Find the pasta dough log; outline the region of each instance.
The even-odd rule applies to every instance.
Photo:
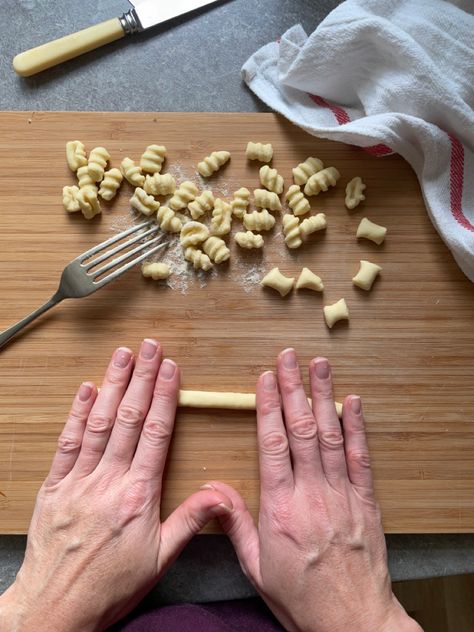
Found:
[[[80,211],[81,209],[80,205],[77,199],[77,196],[80,190],[78,186],[63,186],[63,205],[66,211],[71,213]]]
[[[360,260],[360,268],[357,274],[353,278],[352,280],[355,285],[364,290],[368,291],[371,289],[374,282],[379,273],[381,272],[382,268],[375,264],[365,260]]]
[[[132,186],[139,187],[143,187],[145,182],[145,177],[142,172],[140,167],[136,165],[134,161],[127,157],[122,160],[121,165],[121,170],[125,178]]]
[[[246,150],[246,155],[249,160],[255,160],[267,163],[271,161],[273,157],[273,148],[271,144],[257,143],[249,141]]]
[[[276,222],[275,217],[269,213],[267,209],[263,209],[261,212],[255,211],[249,214],[248,213],[244,214],[243,219],[244,227],[248,230],[254,231],[258,231],[271,230],[274,226]]]
[[[243,187],[233,193],[233,199],[230,204],[231,204],[233,214],[237,219],[242,219],[249,205],[250,196],[250,192],[247,188]]]
[[[149,145],[146,149],[140,160],[140,167],[142,171],[151,174],[160,173],[166,154],[167,150],[165,146],[153,145]]]
[[[286,194],[285,198],[290,208],[295,216],[302,216],[310,211],[310,204],[306,197],[302,194],[300,186],[296,185],[291,185],[288,190]]]
[[[92,149],[89,156],[88,167],[88,171],[91,178],[94,182],[101,182],[104,176],[105,171],[107,164],[110,159],[110,155],[108,151],[103,147],[97,147]]]
[[[186,248],[197,245],[206,241],[209,236],[209,229],[202,223],[195,221],[191,221],[186,223],[181,230],[180,237],[180,242],[183,248]]]
[[[197,164],[197,169],[201,176],[206,177],[210,177],[214,173],[218,171],[221,167],[229,161],[231,156],[230,152],[220,150],[222,151],[214,151],[202,161]]]
[[[282,274],[280,272],[278,267],[275,267],[261,280],[260,284],[264,287],[269,287],[279,292],[282,297],[286,296],[293,288],[295,279],[290,277],[286,277]]]
[[[79,168],[87,165],[88,163],[84,144],[80,141],[70,141],[66,143],[66,155],[67,163],[70,168],[75,174]]]
[[[365,196],[362,192],[367,188],[360,177],[355,177],[346,185],[346,191],[345,204],[348,209],[352,210],[358,206],[361,202],[365,200]]]
[[[268,191],[264,189],[255,189],[253,193],[255,206],[259,208],[266,209],[274,211],[281,211],[282,209],[280,200],[276,193]]]
[[[79,168],[77,172],[78,184],[79,188],[82,189],[88,187],[92,187],[93,190],[97,190],[97,186],[91,177],[89,173],[88,166],[86,165]]]
[[[143,189],[137,188],[134,194],[130,200],[130,204],[132,208],[146,216],[150,216],[157,212],[160,207],[160,203],[151,196],[146,193]]]
[[[191,201],[195,200],[199,193],[197,186],[193,182],[189,181],[184,181],[178,188],[175,192],[173,196],[168,203],[171,209],[177,211],[186,208]]]
[[[382,244],[386,236],[387,228],[376,224],[372,222],[367,218],[363,218],[361,221],[357,230],[357,238],[365,238],[372,241],[378,245]]]
[[[349,320],[349,312],[344,297],[335,303],[324,307],[324,316],[328,327],[332,328],[335,323],[341,320]]]
[[[311,234],[318,231],[326,228],[327,224],[326,215],[323,213],[318,213],[317,215],[309,217],[303,220],[299,228],[300,235],[304,240]]]
[[[171,275],[171,271],[168,265],[163,263],[143,263],[142,266],[142,273],[144,277],[152,278],[154,280],[163,280],[167,279]]]
[[[107,201],[111,201],[115,196],[123,180],[123,176],[120,170],[116,168],[112,168],[104,173],[104,177],[99,190],[99,194],[103,199]]]
[[[207,271],[211,269],[213,265],[209,257],[200,250],[196,248],[190,247],[185,250],[185,259],[189,262],[193,264],[195,270],[201,269]]]
[[[292,170],[295,184],[301,186],[305,184],[311,176],[320,171],[324,170],[324,165],[322,161],[317,158],[313,157],[308,157],[305,161]]]
[[[171,174],[164,174],[154,173],[156,174],[146,176],[144,185],[143,187],[146,192],[151,195],[158,196],[173,195],[176,189],[176,184],[175,180]]]
[[[299,277],[296,283],[296,289],[309,289],[314,291],[321,292],[324,290],[324,285],[321,278],[315,274],[308,268],[304,267],[301,272]]]
[[[246,232],[237,232],[234,238],[237,244],[241,247],[247,249],[258,249],[262,248],[264,244],[264,240],[261,235],[252,233],[250,230]]]
[[[210,231],[212,235],[221,236],[228,234],[231,230],[232,220],[232,207],[221,199],[217,198],[215,201],[214,209],[212,214],[211,227]]]
[[[266,189],[279,195],[283,192],[284,186],[284,178],[280,175],[276,169],[272,169],[267,164],[261,167],[259,174],[261,183]]]
[[[163,231],[174,233],[178,233],[182,230],[183,225],[181,221],[173,210],[166,206],[162,206],[158,209],[157,216],[157,221]]]
[[[203,216],[206,212],[211,211],[214,207],[215,198],[211,190],[205,190],[193,201],[188,204],[188,208],[193,219],[196,220]]]
[[[210,236],[203,244],[203,250],[210,258],[213,261],[217,264],[227,261],[230,257],[230,249],[226,245],[224,241],[218,237],[214,236]]]
[[[289,249],[294,249],[299,248],[302,244],[302,240],[300,234],[300,224],[298,218],[291,214],[285,214],[282,219],[283,225],[283,233],[285,238],[285,242]]]
[[[309,196],[317,195],[322,191],[326,192],[330,186],[335,186],[340,177],[339,171],[333,167],[328,167],[311,176],[308,180],[305,186],[304,193]]]
[[[80,206],[80,208],[84,217],[89,220],[101,213],[101,209],[97,193],[97,188],[87,186],[81,189],[80,189],[77,195],[77,200]]]

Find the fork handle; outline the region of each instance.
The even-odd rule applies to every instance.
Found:
[[[2,347],[13,337],[20,331],[34,320],[57,304],[65,297],[58,293],[57,293],[40,307],[12,326],[4,331],[0,333],[0,348]]]

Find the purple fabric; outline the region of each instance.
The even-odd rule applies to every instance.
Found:
[[[260,599],[247,600],[195,605],[174,605],[162,607],[154,610],[131,615],[111,629],[115,632],[280,632],[285,631]]]

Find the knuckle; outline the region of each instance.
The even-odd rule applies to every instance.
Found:
[[[117,421],[120,425],[134,429],[141,424],[143,420],[144,414],[139,408],[132,405],[122,405],[119,409],[117,416]]]
[[[338,450],[342,448],[344,443],[344,440],[341,432],[336,430],[331,431],[327,430],[320,433],[319,441],[321,445],[325,448],[329,450]]]
[[[76,452],[81,448],[81,442],[77,438],[71,435],[67,434],[61,434],[58,439],[57,446],[60,453],[64,454],[68,454]]]
[[[296,438],[309,439],[314,439],[317,435],[317,424],[312,414],[303,411],[296,415],[289,424],[290,431]]]
[[[123,370],[112,368],[111,367],[107,373],[107,382],[113,386],[122,385],[128,378],[128,373]]]
[[[333,393],[332,384],[328,381],[324,381],[318,385],[317,394],[316,394],[318,398],[325,401],[329,401],[333,402]]]
[[[80,410],[75,407],[75,408],[71,409],[68,416],[68,422],[72,422],[75,425],[80,425],[84,423],[87,417],[87,415],[82,414]]]
[[[263,416],[268,416],[266,417],[272,416],[281,412],[281,408],[280,403],[278,399],[269,398],[265,398],[258,406],[258,412]]]
[[[371,465],[370,456],[368,450],[364,450],[360,449],[356,450],[348,450],[347,458],[350,464],[354,465],[360,468],[366,469],[370,469]]]
[[[272,432],[268,433],[262,438],[261,447],[263,452],[271,456],[277,456],[286,454],[288,451],[288,440],[285,434],[277,431]]]
[[[156,369],[154,366],[150,366],[146,364],[140,364],[142,363],[136,365],[134,372],[134,377],[142,381],[150,382],[154,382],[156,375]]]
[[[283,393],[287,395],[290,395],[296,392],[303,387],[300,379],[299,374],[297,374],[293,376],[286,376],[285,379],[281,380],[281,384],[280,387]]]
[[[95,434],[103,434],[109,432],[112,427],[114,423],[114,419],[111,416],[99,413],[90,415],[88,420],[87,427],[88,432]]]
[[[153,419],[146,422],[143,427],[142,434],[149,444],[154,445],[160,445],[170,440],[172,433],[171,425],[163,420],[159,419]]]
[[[154,394],[154,398],[158,401],[159,405],[166,407],[176,406],[177,394],[175,390],[172,390],[168,388],[163,388],[162,386],[157,388]]]

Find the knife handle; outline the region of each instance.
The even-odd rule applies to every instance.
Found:
[[[13,59],[13,68],[20,76],[27,77],[35,74],[112,42],[124,37],[125,32],[119,17],[115,18],[42,45],[19,54]]]

